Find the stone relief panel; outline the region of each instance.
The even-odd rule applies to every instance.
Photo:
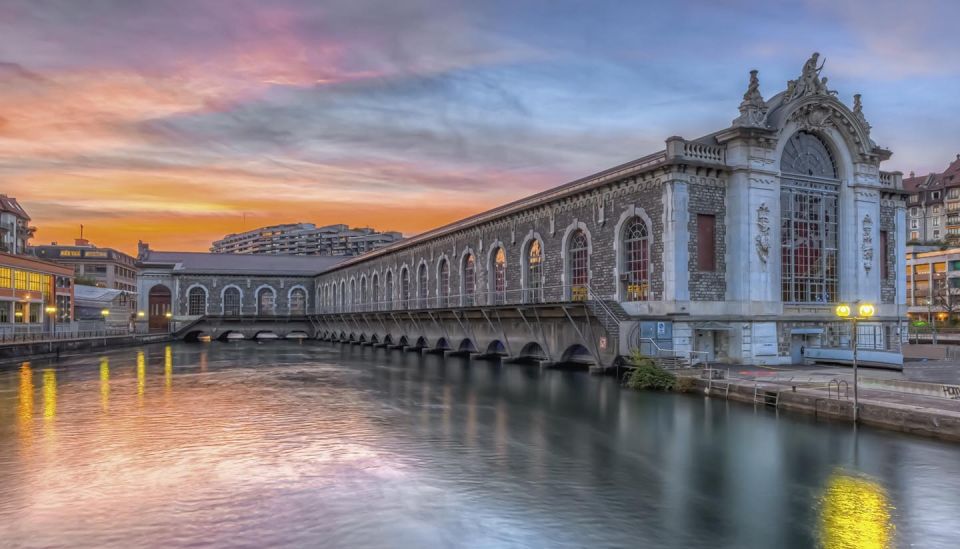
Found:
[[[862,250],[863,264],[864,268],[867,273],[871,270],[874,256],[874,252],[872,235],[873,227],[873,222],[869,214],[864,216],[862,223]]]
[[[765,269],[766,269],[768,262],[770,247],[770,210],[764,201],[757,209],[757,225],[758,233],[755,239],[755,244],[758,258]]]

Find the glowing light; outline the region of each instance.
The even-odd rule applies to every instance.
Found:
[[[104,309],[102,310],[101,311],[101,315],[105,317],[107,317],[110,313],[109,309]]]
[[[838,317],[845,318],[849,317],[851,312],[850,306],[846,304],[840,304],[836,307],[835,312]]]
[[[138,351],[136,356],[137,382],[137,394],[142,400],[145,388],[145,357],[143,351]]]
[[[57,308],[54,306],[49,306],[45,307],[45,312],[49,314],[54,314],[57,312]]]
[[[102,357],[100,361],[100,390],[102,407],[103,411],[107,411],[109,406],[110,384],[110,380],[109,361],[107,357]]]
[[[820,533],[822,545],[825,549],[885,549],[892,546],[894,527],[891,521],[891,509],[886,492],[880,485],[867,479],[838,473],[833,475],[828,481],[821,503],[820,522]]]
[[[145,316],[145,312],[143,311],[138,311],[137,313],[137,317],[139,318],[143,318]]]
[[[873,304],[868,303],[860,304],[858,312],[860,317],[865,318],[872,317],[875,313],[875,308]]]
[[[167,318],[171,318],[173,316],[171,312],[167,312],[166,314],[165,312],[165,317]]]
[[[47,369],[43,371],[43,384],[44,406],[44,418],[48,420],[55,418],[56,414],[57,400],[57,388],[55,370]]]

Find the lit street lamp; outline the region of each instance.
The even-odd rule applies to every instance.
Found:
[[[49,305],[45,307],[45,311],[50,317],[50,327],[51,333],[56,334],[56,316],[57,310],[56,306]]]
[[[842,302],[837,306],[835,311],[836,315],[842,319],[852,321],[852,326],[851,335],[854,396],[853,417],[854,424],[858,421],[858,378],[857,357],[858,359],[857,324],[857,320],[867,320],[875,315],[875,306],[869,303],[855,303],[857,314],[851,317],[851,306]]]

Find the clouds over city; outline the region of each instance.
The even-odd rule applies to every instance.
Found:
[[[925,171],[939,169],[960,149],[958,121],[942,114],[957,112],[960,48],[948,25],[959,13],[954,3],[808,2],[783,4],[689,2],[624,5],[618,2],[276,1],[170,1],[3,2],[0,15],[0,191],[18,197],[34,218],[39,241],[70,238],[82,222],[95,242],[131,249],[138,237],[167,248],[201,249],[224,232],[288,221],[344,222],[412,233],[657,150],[668,135],[697,136],[723,127],[734,117],[749,69],[758,68],[766,96],[779,92],[813,49],[825,54],[830,81],[845,99],[861,91],[878,142],[896,151],[890,169]]]

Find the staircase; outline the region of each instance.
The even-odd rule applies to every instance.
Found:
[[[629,316],[622,307],[616,300],[602,299],[596,299],[591,291],[590,299],[584,302],[587,308],[605,330],[610,341],[619,343],[620,329],[621,322],[629,320]]]
[[[762,388],[758,385],[755,385],[754,390],[754,405],[758,404],[778,408],[780,392],[777,390],[769,390]]]

